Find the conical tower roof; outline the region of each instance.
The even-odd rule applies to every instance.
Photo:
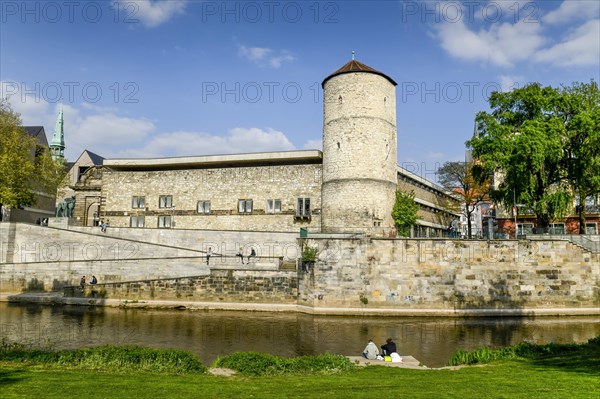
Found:
[[[325,84],[329,79],[342,74],[350,73],[359,72],[371,73],[379,75],[385,78],[389,81],[395,86],[398,84],[395,81],[385,74],[356,60],[353,57],[353,59],[340,68],[336,71],[324,79],[322,83],[323,88]]]
[[[52,140],[50,144],[50,148],[53,159],[64,158],[64,151],[65,147],[64,136],[64,128],[63,107],[61,103],[60,110],[56,120],[55,128]]]

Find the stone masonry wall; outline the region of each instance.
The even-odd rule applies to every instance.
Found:
[[[83,295],[107,299],[113,298],[138,301],[149,300],[192,301],[203,302],[230,302],[241,303],[245,302],[283,304],[296,304],[298,292],[298,280],[296,272],[276,271],[238,270],[226,270],[212,269],[210,275],[195,277],[159,280],[155,281],[148,280],[119,284],[102,284],[93,288],[87,287]],[[76,288],[72,294],[77,297],[83,294]]]
[[[200,229],[266,231],[299,231],[300,227],[309,227],[320,226],[320,217],[318,211],[321,207],[321,165],[302,164],[268,166],[148,171],[129,171],[113,170],[104,172],[102,194],[105,201],[102,208],[102,217],[109,220],[112,227],[130,227],[130,216],[145,216],[145,228],[158,228],[158,215],[172,216],[178,229]],[[295,217],[298,198],[310,198],[312,213],[311,218],[299,219]],[[238,213],[238,201],[244,199],[253,200],[252,214]],[[281,213],[267,213],[267,200],[281,200]],[[174,208],[159,208],[159,199],[160,195],[172,195]],[[144,196],[146,209],[132,209],[132,196]],[[210,214],[197,213],[198,201],[210,201]]]
[[[363,231],[376,227],[393,228],[394,224],[391,216],[396,186],[397,152],[396,103],[395,85],[384,77],[371,73],[358,72],[341,74],[328,79],[324,85],[323,158],[322,230],[326,232]]]
[[[286,260],[295,260],[299,255],[298,245],[296,241],[299,235],[299,231],[291,232],[229,231],[209,230],[163,229],[150,229],[109,227],[105,235],[110,237],[126,239],[173,246],[198,251],[206,251],[210,247],[215,254],[234,256],[238,253],[239,248],[243,249],[244,255],[248,255],[254,247],[258,257],[282,257]],[[70,226],[69,230],[85,232],[98,232],[100,228],[78,227]]]
[[[567,241],[482,241],[391,239],[353,240],[315,239],[308,242],[320,249],[319,261],[300,281],[300,303],[320,307],[450,309],[516,309],[539,308],[598,308],[600,304],[600,256],[585,251]]]

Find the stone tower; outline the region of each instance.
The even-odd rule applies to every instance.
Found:
[[[49,147],[50,147],[51,155],[53,159],[64,159],[64,151],[65,147],[64,136],[64,129],[63,108],[61,103],[61,107],[56,121],[55,128],[52,140]]]
[[[323,232],[364,232],[377,235],[384,233],[395,226],[391,216],[397,185],[397,143],[395,82],[385,74],[355,60],[354,55],[352,60],[322,81],[324,96],[323,163],[322,206],[321,226]]]

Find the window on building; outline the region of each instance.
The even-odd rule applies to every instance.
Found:
[[[534,226],[532,223],[518,223],[517,225],[518,229],[517,234],[520,235],[532,235]]]
[[[130,219],[130,227],[139,228],[143,228],[145,224],[145,217],[143,216],[131,216]]]
[[[296,217],[310,217],[311,213],[310,200],[310,198],[298,198],[297,201]]]
[[[80,182],[81,180],[81,178],[90,167],[88,166],[79,166],[78,169],[78,174],[77,181]]]
[[[586,235],[598,235],[598,223],[593,222],[589,222],[585,224],[586,228]]]
[[[143,208],[141,209],[145,208],[145,197],[143,196],[133,196],[132,199],[132,208],[136,209]]]
[[[173,206],[172,203],[172,196],[170,195],[162,195],[164,196],[159,196],[159,208],[170,208]]]
[[[281,200],[279,199],[271,199],[267,200],[267,206],[266,213],[280,213],[281,211]]]
[[[197,211],[198,213],[209,214],[210,212],[210,201],[198,201],[197,207]]]
[[[241,213],[252,213],[253,205],[253,201],[250,199],[242,199],[238,201],[238,212]]]
[[[564,235],[565,233],[565,224],[563,223],[551,223],[549,226],[549,234],[554,235]]]
[[[158,228],[170,228],[171,226],[171,216],[169,215],[163,215],[158,217]]]

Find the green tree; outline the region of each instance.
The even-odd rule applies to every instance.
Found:
[[[35,192],[40,191],[55,194],[58,186],[66,174],[64,161],[53,161],[48,150],[37,146],[37,140],[31,136],[22,128],[19,114],[14,112],[7,101],[0,99],[0,208],[5,207],[11,208],[22,206],[29,206],[35,203],[36,199]]]
[[[570,87],[564,87],[561,91],[561,101],[556,107],[563,119],[566,131],[566,142],[564,152],[563,164],[567,174],[568,182],[573,192],[579,199],[579,205],[577,211],[579,222],[579,234],[585,234],[585,221],[586,217],[585,198],[600,194],[600,93],[597,83],[593,82],[587,83],[577,83]]]
[[[395,202],[393,207],[392,216],[393,219],[400,235],[406,237],[410,236],[410,231],[413,226],[416,225],[417,215],[420,206],[414,201],[415,193],[406,194],[397,189],[395,196]]]
[[[465,216],[467,220],[467,230],[468,238],[472,238],[472,233],[471,216],[475,210],[478,204],[489,200],[489,177],[484,174],[475,173],[478,165],[472,162],[450,161],[445,163],[437,170],[438,180],[442,186],[461,198],[462,206],[460,210]]]
[[[567,174],[564,168],[564,155],[566,143],[566,127],[562,115],[557,110],[562,94],[559,90],[549,87],[541,87],[537,82],[509,92],[493,92],[489,100],[492,112],[479,112],[476,118],[478,133],[468,144],[473,150],[473,155],[481,164],[483,173],[495,172],[495,177],[501,176],[500,182],[491,193],[491,198],[507,207],[512,207],[516,198],[517,202],[522,203],[535,211],[538,227],[547,228],[551,221],[562,216],[568,211],[571,200],[571,190],[566,182]]]

